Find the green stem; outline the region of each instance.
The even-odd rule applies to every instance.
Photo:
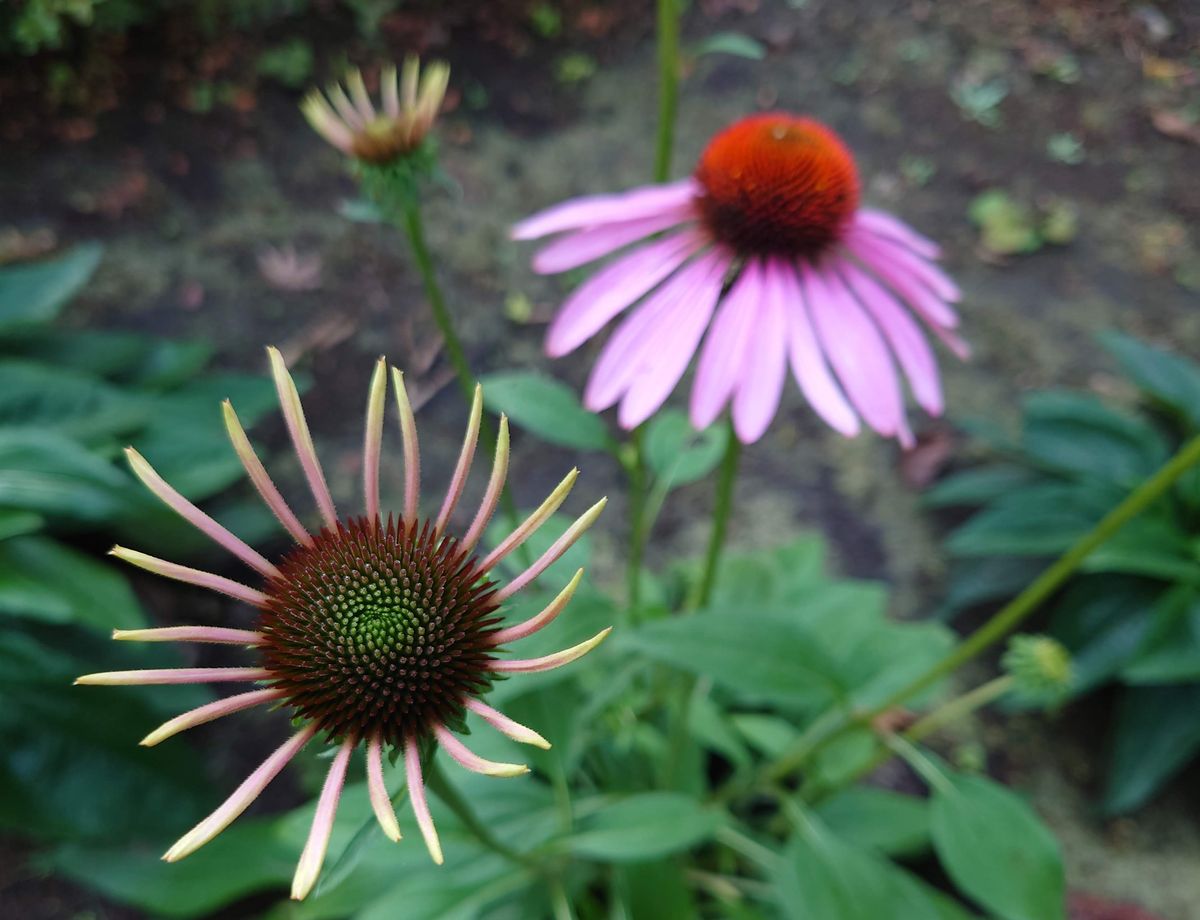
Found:
[[[431,760],[425,772],[425,781],[428,789],[434,794],[456,815],[463,825],[482,845],[514,863],[538,871],[542,870],[540,864],[532,856],[516,851],[498,839],[476,814],[445,776],[437,760]]]
[[[657,49],[659,76],[659,107],[654,169],[654,182],[665,182],[669,176],[678,103],[678,88],[680,73],[679,49],[680,13],[680,0],[657,0]]]
[[[692,608],[702,608],[708,604],[715,586],[718,569],[724,546],[733,500],[733,496],[741,450],[741,445],[730,423],[728,439],[718,475],[712,527],[701,578],[693,597]]]
[[[626,465],[629,482],[629,556],[627,566],[627,594],[629,613],[634,612],[640,602],[641,572],[647,535],[647,470],[644,457],[642,431],[640,426],[630,433],[631,455]]]
[[[1092,552],[1114,536],[1122,527],[1165,494],[1183,474],[1200,461],[1200,435],[1185,444],[1165,465],[1131,492],[1127,497],[1023,591],[942,659],[870,711],[853,718],[845,714],[829,723],[829,727],[817,742],[810,741],[802,748],[798,745],[782,755],[765,773],[766,780],[776,781],[804,765],[811,753],[823,743],[841,732],[853,721],[868,723],[882,713],[906,701],[934,684],[1002,639],[1023,622],[1069,578]]]
[[[560,878],[554,877],[549,883],[554,920],[574,920],[575,916],[565,886]]]

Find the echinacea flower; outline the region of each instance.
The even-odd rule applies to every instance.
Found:
[[[405,59],[402,72],[398,75],[395,66],[386,66],[381,73],[381,111],[377,111],[367,91],[361,72],[353,69],[345,78],[346,88],[335,82],[324,93],[312,89],[302,102],[301,108],[311,126],[330,143],[344,153],[364,163],[385,165],[416,150],[430,131],[444,99],[449,79],[449,67],[441,62],[428,65],[422,74],[417,57]]]
[[[693,176],[677,182],[567,201],[519,222],[512,231],[518,241],[563,233],[535,255],[532,266],[542,274],[566,271],[632,247],[584,281],[565,301],[549,330],[545,346],[552,357],[568,355],[623,312],[631,310],[603,348],[585,390],[585,404],[597,412],[619,403],[618,420],[627,429],[643,423],[663,404],[700,351],[690,402],[692,424],[705,429],[730,405],[738,439],[750,444],[762,436],[778,408],[789,364],[804,396],[821,418],[847,437],[857,434],[861,420],[881,434],[911,445],[900,378],[903,371],[918,405],[934,416],[944,408],[936,357],[913,314],[957,355],[966,358],[968,347],[954,332],[959,319],[950,305],[961,297],[955,283],[934,264],[939,247],[891,215],[859,205],[859,182],[854,159],[838,137],[818,122],[784,113],[768,113],[741,119],[715,136],[703,152]]]
[[[596,503],[522,573],[503,586],[492,579],[497,564],[525,542],[562,504],[578,475],[573,469],[537,510],[488,554],[476,550],[504,486],[509,458],[507,421],[502,417],[491,476],[477,514],[461,539],[446,530],[472,465],[482,414],[482,391],[477,386],[467,431],[447,494],[435,519],[419,516],[420,461],[415,421],[400,371],[391,372],[399,412],[405,473],[402,515],[384,517],[380,510],[379,471],[387,388],[386,361],[379,359],[370,385],[364,440],[364,516],[339,517],[319,463],[295,386],[278,350],[269,349],[273,376],[291,439],[323,520],[321,531],[310,534],[282,497],[257,456],[228,400],[222,410],[235,452],[265,503],[297,544],[279,561],[271,562],[179,494],[132,447],[127,452],[133,472],[158,498],[256,572],[263,581],[258,588],[118,546],[111,553],[151,572],[223,593],[258,608],[254,630],[196,626],[116,631],[115,639],[222,643],[252,648],[258,662],[246,667],[187,668],[98,673],[79,677],[77,684],[119,685],[248,682],[260,687],[188,711],[157,728],[141,742],[152,746],[186,729],[266,703],[289,708],[301,728],[246,779],[227,801],[167,850],[165,860],[179,860],[215,837],[249,806],[284,766],[316,736],[337,747],[293,882],[292,897],[304,899],[320,873],[350,757],[357,746],[365,746],[369,798],[382,829],[393,841],[401,837],[383,775],[384,748],[402,752],[413,813],[433,860],[442,863],[442,852],[426,801],[421,765],[437,745],[468,770],[507,777],[527,772],[525,766],[488,761],[471,752],[455,735],[469,710],[515,741],[549,748],[544,738],[482,702],[494,676],[554,669],[581,657],[605,639],[609,630],[564,651],[533,659],[497,658],[499,648],[542,629],[562,611],[581,580],[582,569],[542,611],[522,623],[501,628],[498,610],[562,555],[597,518],[606,501]]]

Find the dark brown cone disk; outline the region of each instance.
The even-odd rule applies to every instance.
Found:
[[[368,737],[378,731],[390,744],[400,744],[411,732],[424,737],[434,724],[461,720],[464,698],[482,695],[490,686],[490,635],[496,628],[495,584],[482,578],[476,558],[462,551],[454,538],[435,536],[429,522],[406,525],[388,519],[387,524],[359,517],[317,534],[310,547],[299,547],[280,563],[280,576],[267,583],[268,600],[258,627],[266,635],[262,661],[298,716],[311,720],[332,737]]]

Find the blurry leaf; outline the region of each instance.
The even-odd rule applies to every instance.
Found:
[[[773,759],[783,754],[797,737],[798,732],[792,721],[778,716],[759,713],[740,713],[732,716],[732,722],[738,731],[754,749],[767,758]]]
[[[700,916],[690,883],[685,874],[684,866],[680,860],[663,859],[655,861],[616,866],[616,883],[627,907],[631,918],[688,918]]]
[[[917,854],[929,848],[929,804],[925,799],[871,786],[857,786],[846,789],[816,808],[816,815],[838,836],[856,846],[875,849],[890,856],[908,856]]]
[[[1132,661],[1123,668],[1120,675],[1124,682],[1134,684],[1164,684],[1200,681],[1200,597],[1194,587],[1178,587],[1164,595],[1157,605],[1145,636]]]
[[[1045,484],[1013,492],[991,503],[952,533],[945,546],[955,556],[1015,555],[1020,556],[1054,556],[1064,551],[1089,530],[1123,495],[1111,495],[1105,490],[1079,485]]]
[[[982,245],[988,250],[998,255],[1009,255],[1035,251],[1041,247],[1042,241],[1036,227],[1036,216],[1032,208],[1015,200],[1003,189],[992,189],[979,194],[970,204],[968,212],[970,220],[980,228]],[[996,102],[989,101],[993,107]]]
[[[101,377],[114,382],[157,389],[176,386],[200,372],[211,356],[212,346],[202,342],[159,339],[135,333],[109,330],[38,328],[3,332],[2,346],[5,353],[54,367],[66,367],[77,373]]]
[[[0,429],[8,432],[33,431],[62,433],[85,441],[127,434],[143,423],[149,413],[149,402],[140,395],[121,390],[95,378],[64,368],[58,368],[27,361],[10,360],[0,362]]]
[[[695,432],[685,413],[670,409],[661,411],[648,423],[645,438],[645,461],[655,477],[668,483],[673,487],[679,487],[702,479],[718,466],[724,453],[729,435],[728,427],[716,424],[701,432]]]
[[[112,568],[45,537],[23,536],[0,542],[0,614],[41,620],[50,623],[70,623],[107,632],[116,628],[135,628],[146,625],[145,617],[125,579]]]
[[[1200,752],[1200,682],[1180,686],[1128,688],[1121,694],[1117,708],[1114,738],[1102,808],[1107,815],[1121,814],[1137,808],[1150,799],[1165,782]]]
[[[488,375],[482,381],[486,405],[494,412],[507,414],[512,421],[550,443],[585,450],[607,450],[611,442],[604,424],[599,416],[586,410],[571,389],[557,380],[532,372],[513,371]]]
[[[1161,586],[1142,579],[1122,576],[1095,576],[1076,580],[1067,586],[1051,615],[1049,632],[1070,650],[1075,678],[1073,690],[1076,694],[1087,692],[1115,675],[1136,652],[1142,642],[1151,621],[1152,613],[1162,593]]]
[[[1017,489],[1036,484],[1040,477],[1025,467],[997,464],[964,471],[950,475],[924,493],[922,500],[928,507],[947,507],[985,504]]]
[[[660,857],[685,850],[709,838],[723,822],[720,813],[685,795],[666,792],[655,792],[632,796],[602,809],[581,822],[581,830],[565,840],[564,845],[577,856],[611,862],[637,862]]]
[[[945,870],[961,890],[1003,920],[1060,920],[1065,917],[1065,881],[1059,845],[1049,830],[1026,803],[1013,792],[984,777],[944,774],[942,782],[934,783],[931,790],[930,825],[934,846]]]
[[[68,438],[49,432],[0,432],[0,505],[76,521],[103,523],[123,514],[131,507],[130,491],[134,485],[133,479]]]
[[[90,278],[100,261],[102,248],[98,243],[86,243],[77,246],[61,256],[33,263],[0,268],[0,326],[28,323],[43,323],[54,319],[61,309]]]
[[[937,618],[948,621],[964,611],[980,604],[1000,601],[1017,595],[1048,565],[1039,558],[1011,557],[1007,556],[993,557],[966,557],[955,564],[950,584],[936,614]]]
[[[339,206],[338,212],[341,216],[353,222],[372,224],[384,223],[385,218],[379,208],[373,203],[364,199],[344,199]]]
[[[733,32],[721,32],[706,37],[692,47],[691,54],[696,58],[711,54],[725,54],[755,60],[762,60],[766,54],[766,49],[763,44],[745,34]]]
[[[0,508],[0,541],[40,530],[44,524],[44,517],[34,513],[4,508]]]
[[[1111,332],[1100,335],[1101,343],[1120,363],[1124,370],[1139,387],[1189,421],[1193,427],[1200,428],[1200,366],[1173,352],[1158,348],[1117,332]]]

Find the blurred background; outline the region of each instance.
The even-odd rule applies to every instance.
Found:
[[[262,347],[276,343],[312,386],[305,401],[336,495],[352,496],[370,361],[383,352],[413,380],[429,470],[456,453],[464,415],[403,239],[364,210],[339,155],[308,128],[297,105],[307,87],[414,52],[452,64],[451,88],[437,132],[444,180],[426,195],[429,240],[476,370],[538,366],[578,387],[588,362],[547,362],[540,343],[564,282],[535,277],[506,230],[515,219],[570,195],[612,191],[649,181],[655,120],[654,5],[632,0],[7,0],[0,8],[0,732],[0,915],[13,918],[260,917],[278,902],[291,846],[263,838],[284,868],[208,890],[197,880],[151,897],[144,862],[115,855],[159,851],[281,740],[287,726],[253,714],[147,752],[136,739],[204,693],[71,692],[75,673],[145,663],[147,653],[107,647],[112,626],[236,619],[236,607],[111,567],[101,554],[115,540],[208,562],[205,547],[153,505],[115,459],[122,445],[135,442],[171,481],[251,539],[279,540],[251,503],[221,432],[218,402],[227,395],[289,472]],[[836,128],[858,156],[866,198],[943,243],[947,268],[964,289],[964,331],[976,354],[966,365],[943,353],[949,417],[918,421],[919,446],[906,454],[868,437],[848,442],[819,424],[791,391],[782,418],[747,455],[731,534],[736,547],[775,546],[801,530],[824,531],[841,573],[889,582],[897,616],[975,616],[1017,583],[1001,557],[1057,552],[1020,550],[1048,522],[964,550],[964,511],[1006,491],[928,497],[947,473],[999,455],[1040,473],[1078,469],[1005,437],[1050,418],[1061,443],[1094,457],[1115,450],[1096,430],[1140,443],[1138,431],[1075,407],[1029,405],[1032,392],[1062,387],[1132,412],[1146,394],[1171,407],[1153,373],[1166,365],[1131,341],[1200,357],[1200,8],[1192,1],[1085,0],[693,0],[685,15],[685,73],[673,175],[684,176],[714,130],[750,111],[777,108],[812,114]],[[1029,795],[1062,841],[1077,919],[1183,920],[1200,917],[1200,809],[1193,758],[1200,743],[1200,669],[1121,670],[1145,638],[1122,615],[1152,609],[1141,589],[1196,577],[1116,567],[1127,606],[1051,625],[1091,670],[1085,693],[1050,717],[1013,710],[964,729],[953,751]],[[516,439],[517,502],[532,503],[576,461],[589,485],[577,508],[620,482],[611,460]],[[650,559],[701,551],[710,490],[695,484],[666,507]],[[270,816],[300,803],[320,780],[313,762],[271,788],[254,813]],[[624,539],[614,512],[594,536],[594,568],[612,579]],[[1185,390],[1173,390],[1178,437],[1198,426]],[[1180,539],[1196,558],[1197,510],[1190,505]],[[1200,643],[1200,616],[1190,607],[1184,625]],[[391,462],[384,483],[397,495],[399,463]]]

